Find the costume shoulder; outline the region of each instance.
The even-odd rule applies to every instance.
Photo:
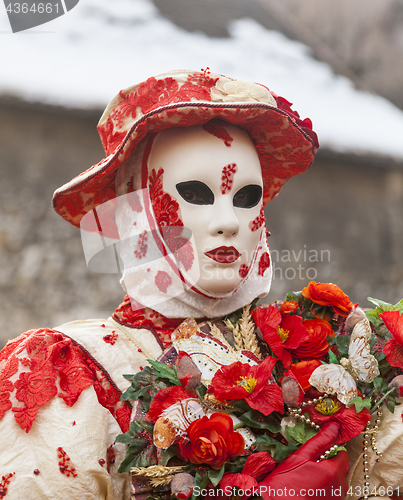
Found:
[[[17,425],[28,433],[31,429],[37,416],[39,410],[53,398],[59,398],[68,406],[73,406],[77,401],[83,390],[89,387],[93,387],[100,404],[121,420],[120,424],[123,430],[127,429],[130,411],[120,400],[121,391],[115,385],[101,365],[78,343],[64,334],[55,330],[45,328],[26,332],[7,344],[0,354],[0,389],[1,393],[0,420],[6,412],[12,412]]]

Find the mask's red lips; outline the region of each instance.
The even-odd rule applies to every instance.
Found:
[[[219,263],[226,264],[232,263],[236,261],[241,255],[233,246],[229,247],[221,246],[205,253],[206,256]]]

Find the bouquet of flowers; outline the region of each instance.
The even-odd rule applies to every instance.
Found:
[[[116,439],[129,445],[126,456],[120,467],[119,472],[131,471],[134,494],[150,491],[157,497],[164,493],[175,498],[196,498],[202,490],[237,488],[241,490],[253,488],[280,463],[318,432],[326,422],[333,420],[342,423],[337,444],[321,456],[322,460],[332,457],[349,441],[363,432],[365,442],[378,454],[375,437],[383,403],[393,413],[397,396],[403,396],[403,300],[395,305],[369,298],[376,308],[363,311],[336,285],[312,282],[300,292],[287,294],[285,302],[257,306],[255,302],[223,319],[198,323],[193,319],[186,320],[172,333],[172,344],[158,361],[152,361],[138,374],[124,376],[132,382],[122,399],[136,401],[129,431]],[[369,421],[373,412],[377,412],[374,429],[370,429]]]

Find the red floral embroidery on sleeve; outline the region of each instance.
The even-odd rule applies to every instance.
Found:
[[[235,163],[225,165],[222,171],[222,178],[221,176],[222,183],[220,187],[221,189],[221,193],[224,194],[228,193],[231,190],[235,173],[237,172],[237,167]]]
[[[115,344],[117,339],[118,339],[118,334],[113,331],[112,330],[111,334],[108,334],[103,337],[103,339],[105,342],[110,344],[113,345]]]
[[[15,419],[21,428],[29,432],[33,424],[39,409],[56,395],[64,400],[67,405],[73,406],[84,389],[89,386],[93,385],[98,397],[99,402],[115,416],[118,409],[125,407],[120,413],[121,417],[115,417],[120,425],[126,411],[130,416],[130,407],[124,402],[120,400],[121,391],[115,386],[101,366],[97,364],[85,350],[65,335],[48,329],[41,329],[28,332],[12,342],[12,350],[9,344],[0,354],[0,388],[3,392],[0,399],[0,418],[11,408],[14,413]]]
[[[62,447],[58,447],[57,449],[59,462],[58,463],[60,472],[68,477],[70,476],[77,477],[76,469],[72,466],[71,459],[63,449]]]
[[[113,445],[112,445],[108,447],[107,452],[107,468],[108,474],[110,471],[110,466],[114,464],[116,456],[114,450]]]
[[[263,204],[262,206],[259,215],[252,221],[249,223],[249,227],[251,230],[253,232],[259,229],[265,222],[265,217]]]
[[[8,488],[7,487],[10,483],[10,481],[15,474],[15,472],[7,474],[3,476],[2,476],[0,484],[0,499],[3,499],[4,497],[7,493]]]

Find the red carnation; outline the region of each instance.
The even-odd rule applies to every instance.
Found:
[[[281,388],[274,383],[268,384],[274,366],[277,361],[274,357],[268,357],[256,366],[251,366],[246,363],[236,362],[228,366],[224,366],[217,371],[212,380],[209,391],[214,393],[215,397],[220,400],[239,400],[244,399],[249,406],[259,411],[265,415],[268,415],[274,411],[283,412],[284,408]]]
[[[299,315],[282,316],[278,309],[270,305],[268,308],[261,308],[255,309],[252,313],[255,322],[262,332],[265,340],[275,354],[282,362],[285,368],[289,368],[292,362],[292,358],[288,350],[296,349],[309,338],[308,330],[301,324],[302,319]]]

